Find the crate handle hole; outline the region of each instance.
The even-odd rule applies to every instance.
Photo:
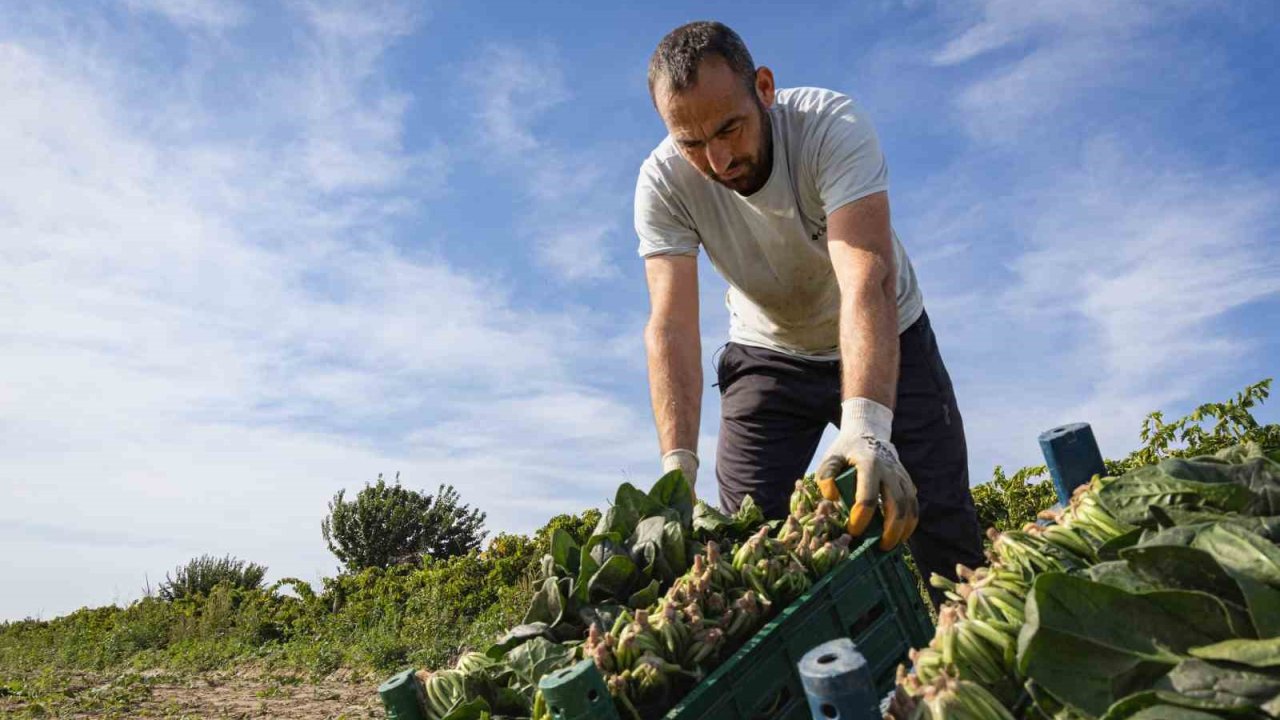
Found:
[[[792,697],[791,686],[784,686],[770,696],[764,699],[756,709],[752,716],[752,720],[761,720],[772,718],[779,717],[781,709],[789,703]]]
[[[595,688],[591,688],[587,693],[587,697],[589,702],[594,703],[599,700],[599,693]]]
[[[835,719],[839,717],[839,711],[834,706],[829,703],[823,703],[820,707],[823,717]]]
[[[864,631],[868,629],[871,625],[883,615],[885,611],[885,607],[882,602],[870,609],[865,615],[860,618],[850,627],[849,636],[855,639]]]
[[[838,656],[833,653],[828,653],[820,656],[816,661],[820,664],[829,664],[837,660]]]

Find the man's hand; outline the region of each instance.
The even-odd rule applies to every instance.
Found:
[[[857,483],[855,500],[846,527],[848,533],[857,537],[865,531],[874,514],[878,499],[883,501],[885,520],[880,546],[884,551],[893,548],[910,537],[918,522],[918,506],[915,487],[891,443],[892,411],[877,402],[864,398],[851,398],[843,402],[840,433],[827,452],[817,472],[819,486],[827,499],[838,499],[840,494],[833,481],[851,466],[857,468]]]
[[[696,487],[696,477],[699,461],[695,453],[685,449],[677,449],[664,454],[662,458],[662,471],[663,475],[677,469],[681,470],[684,477],[688,484],[694,503],[697,499]]]

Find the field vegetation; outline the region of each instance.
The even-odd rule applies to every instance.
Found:
[[[154,716],[207,717],[171,696],[165,688],[194,687],[191,678],[206,678],[205,683],[252,677],[253,698],[229,717],[251,717],[278,696],[295,710],[311,700],[328,709],[318,715],[268,713],[280,717],[377,717],[375,686],[385,676],[404,667],[434,668],[448,665],[469,649],[483,648],[524,618],[535,592],[540,563],[558,529],[584,544],[601,518],[597,509],[556,516],[531,535],[498,533],[485,542],[484,513],[461,504],[454,489],[444,486],[430,496],[379,477],[351,498],[339,491],[323,519],[321,536],[342,563],[343,571],[315,585],[293,577],[264,582],[269,569],[237,558],[202,556],[175,568],[158,588],[131,603],[79,610],[61,617],[0,623],[0,715],[24,717],[137,717],[141,706]],[[1265,379],[1223,402],[1205,404],[1174,422],[1152,412],[1140,430],[1141,446],[1130,455],[1107,461],[1112,475],[1170,456],[1205,454],[1244,441],[1280,447],[1280,425],[1259,425],[1251,411],[1268,396],[1270,381]],[[1019,529],[1056,500],[1043,465],[1008,472],[997,466],[990,481],[974,488],[974,497],[984,526],[1005,530]]]

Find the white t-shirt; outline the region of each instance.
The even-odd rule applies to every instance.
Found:
[[[706,249],[711,263],[730,285],[726,299],[730,315],[730,339],[741,344],[763,347],[802,357],[826,359],[839,358],[838,324],[839,290],[827,247],[827,216],[841,206],[887,188],[887,167],[872,124],[850,97],[820,88],[780,89],[770,110],[773,129],[773,169],[765,186],[747,198],[707,178],[683,158],[670,135],[643,162],[636,187],[634,219],[641,257],[667,254],[696,255],[701,244]],[[923,312],[923,301],[910,260],[894,232],[899,332],[913,324]]]

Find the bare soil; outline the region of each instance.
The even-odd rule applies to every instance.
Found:
[[[60,678],[58,684],[39,694],[20,693],[0,695],[0,718],[134,718],[258,720],[347,720],[385,718],[381,703],[376,693],[377,679],[338,673],[319,680],[303,676],[250,671],[201,673],[189,675],[160,670],[112,677],[75,676]]]

